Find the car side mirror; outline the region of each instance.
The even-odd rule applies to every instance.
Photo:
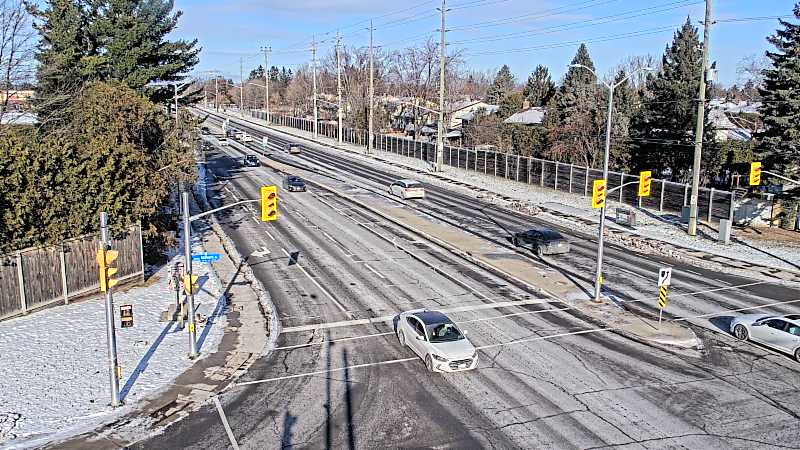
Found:
[[[416,340],[423,341],[425,340],[424,337],[425,336],[417,335],[416,336]]]

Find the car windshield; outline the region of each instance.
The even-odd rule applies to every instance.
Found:
[[[464,339],[463,335],[453,323],[443,323],[429,326],[430,335],[431,337],[430,341],[433,343],[442,342],[449,342]]]

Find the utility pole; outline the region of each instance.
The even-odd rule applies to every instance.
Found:
[[[370,33],[369,56],[369,103],[368,126],[368,141],[367,152],[368,154],[372,153],[373,147],[373,119],[374,97],[374,65],[373,42],[373,30],[374,30],[372,21],[370,21],[370,27],[369,29]]]
[[[269,126],[270,122],[269,95],[269,79],[270,77],[269,60],[268,56],[271,51],[271,47],[262,48],[264,53],[265,61],[265,97],[265,101],[266,121]]]
[[[343,143],[342,130],[343,132],[342,115],[342,96],[341,73],[341,66],[340,43],[340,36],[338,31],[337,34],[336,48],[337,70],[337,84],[338,106],[337,110],[338,122],[338,144],[341,146]]]
[[[183,219],[184,227],[184,254],[186,273],[186,277],[184,284],[187,291],[187,299],[188,319],[190,343],[190,352],[189,356],[192,360],[197,357],[196,329],[196,323],[194,303],[194,295],[192,279],[191,239],[191,235],[189,205],[189,193],[185,191],[182,194]]]
[[[697,120],[695,136],[695,146],[692,177],[692,184],[690,202],[690,210],[688,228],[688,234],[695,237],[697,232],[698,212],[698,205],[699,187],[704,129],[704,119],[706,92],[706,81],[709,57],[710,35],[712,23],[712,0],[706,0],[705,18],[704,25],[703,56],[702,73],[700,78],[697,113]]]
[[[441,0],[441,18],[440,41],[440,68],[439,91],[439,114],[436,157],[436,171],[441,172],[443,164],[444,130],[444,121],[445,116],[444,112],[445,106],[444,102],[445,90],[445,60],[446,56],[445,30],[446,0]],[[417,129],[414,134],[419,134]],[[418,127],[417,123],[414,127]]]
[[[240,57],[240,101],[239,108],[240,116],[244,118],[243,110],[244,112],[243,96],[244,92],[243,71],[243,58]]]
[[[107,325],[107,341],[109,372],[111,391],[111,406],[116,407],[121,405],[119,393],[120,372],[121,372],[118,361],[116,342],[114,310],[112,290],[110,285],[106,287],[105,306],[105,313]],[[100,212],[100,228],[101,240],[100,244],[104,252],[110,248],[110,242],[108,234],[107,217],[107,212]],[[105,274],[100,275],[105,277]]]
[[[313,139],[316,140],[318,136],[318,119],[317,96],[316,71],[316,47],[315,38],[312,34],[312,44],[311,48],[312,54],[312,73],[313,95],[313,117],[314,121],[313,126]]]
[[[219,98],[218,85],[219,77],[218,73],[215,77],[215,98],[214,102],[215,106],[215,111],[219,112]]]

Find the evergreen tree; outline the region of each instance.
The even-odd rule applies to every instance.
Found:
[[[555,93],[555,85],[551,78],[547,67],[542,65],[538,65],[530,76],[523,90],[523,97],[528,100],[531,106],[537,107],[546,105]]]
[[[505,95],[509,94],[514,88],[515,81],[510,69],[507,65],[503,65],[497,74],[493,83],[489,88],[487,95],[487,102],[491,104],[497,105]]]
[[[251,70],[249,75],[248,78],[250,80],[263,80],[265,76],[265,71],[263,66],[259,65],[256,69]]]
[[[629,79],[615,87],[614,96],[614,108],[612,116],[612,138],[610,150],[610,166],[619,171],[629,172],[632,168],[632,147],[630,139],[630,125],[632,118],[636,115],[639,104],[638,99],[638,94],[631,84]],[[613,81],[615,85],[627,77],[627,73],[621,68],[617,73]],[[607,108],[603,110],[603,121],[606,121]],[[603,103],[607,104],[607,93],[606,89]]]
[[[685,181],[689,180],[693,159],[697,111],[697,93],[700,76],[702,76],[702,45],[699,39],[698,31],[688,18],[680,29],[676,32],[672,43],[666,47],[662,60],[662,69],[658,74],[648,76],[641,114],[637,115],[632,125],[631,134],[634,141],[634,160],[638,165],[637,169],[661,171],[668,170],[673,177]],[[704,138],[710,148],[713,143],[713,131],[710,123],[706,122],[706,134]],[[709,99],[713,86],[709,82],[706,93]],[[715,153],[703,151],[709,156]]]
[[[759,142],[759,152],[766,168],[796,179],[800,173],[800,125],[797,119],[800,115],[800,41],[800,25],[780,20],[782,28],[767,39],[777,50],[767,52],[767,57],[772,61],[772,67],[764,70],[765,79],[763,88],[759,91],[763,102],[760,108],[765,127],[764,131],[757,135]],[[794,16],[800,19],[800,3],[794,7]]]
[[[498,113],[500,117],[504,119],[509,117],[523,108],[523,96],[518,92],[509,92],[502,97],[499,102],[499,108]]]
[[[560,161],[596,167],[601,160],[600,156],[603,149],[601,135],[604,128],[604,121],[599,103],[598,89],[594,73],[582,67],[570,67],[565,77],[563,85],[549,103],[545,121],[548,132],[550,147],[548,151],[550,157]],[[581,65],[594,70],[594,66],[585,43],[581,45],[572,61],[572,65]]]

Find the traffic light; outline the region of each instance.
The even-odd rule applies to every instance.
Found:
[[[606,194],[606,180],[594,180],[593,185],[592,204],[592,208],[599,209],[597,208],[602,208],[605,206]]]
[[[118,251],[114,250],[107,250],[104,248],[100,248],[96,254],[96,261],[98,265],[99,271],[100,291],[105,292],[118,283],[118,279],[113,279],[112,276],[119,270],[114,267],[110,267],[118,257]]]
[[[261,218],[263,222],[272,221],[276,221],[278,217],[277,194],[277,187],[273,185],[261,187]]]
[[[652,177],[651,171],[641,171],[640,174],[639,185],[638,196],[643,197],[650,196],[651,193]]]
[[[761,184],[761,176],[762,168],[761,170],[762,162],[751,162],[750,172],[749,177],[749,186],[757,186]]]
[[[186,274],[184,277],[184,288],[187,295],[193,295],[197,293],[198,289],[197,283],[198,275],[191,274],[193,275]]]

